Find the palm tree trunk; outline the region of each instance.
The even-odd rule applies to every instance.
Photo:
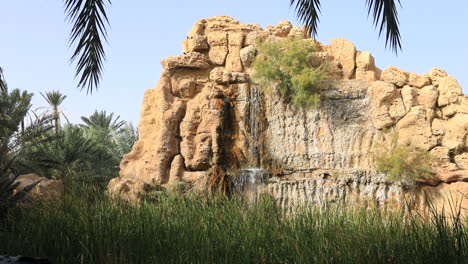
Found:
[[[59,113],[58,108],[54,107],[54,121],[55,131],[55,135],[58,136],[59,130],[59,125],[60,127],[59,120]]]

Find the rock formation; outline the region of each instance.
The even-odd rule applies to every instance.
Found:
[[[15,193],[21,191],[26,188],[30,186],[35,186],[29,191],[28,191],[24,198],[27,201],[51,200],[55,200],[64,194],[64,184],[62,180],[53,180],[45,178],[33,173],[18,176],[13,184],[18,184],[15,189]]]
[[[228,169],[252,167],[279,167],[289,175],[286,179],[273,182],[266,188],[282,203],[296,199],[307,201],[338,200],[347,201],[355,196],[362,196],[383,206],[396,202],[402,206],[410,195],[416,208],[424,192],[444,195],[435,195],[438,203],[449,192],[455,199],[468,195],[468,96],[462,94],[462,90],[456,79],[439,69],[432,69],[426,74],[409,73],[393,66],[382,71],[376,67],[374,59],[369,52],[358,51],[352,43],[345,39],[333,39],[328,46],[310,38],[304,29],[284,21],[264,29],[254,24],[243,24],[227,16],[220,16],[200,20],[195,24],[182,44],[183,54],[162,60],[163,71],[156,89],[147,90],[144,97],[139,128],[140,137],[130,153],[126,155],[121,163],[120,177],[112,180],[109,185],[110,192],[129,200],[134,200],[156,185],[168,186],[176,182],[185,182],[193,186],[202,185],[211,167],[218,166]],[[317,49],[314,55],[319,64],[326,60],[329,64],[330,79],[322,84],[320,106],[313,110],[301,108],[284,102],[270,86],[270,92],[251,81],[252,63],[257,53],[256,44],[258,39],[300,38],[315,44]],[[384,176],[374,170],[373,152],[380,146],[391,144],[392,131],[396,132],[398,143],[429,151],[434,157],[434,179],[414,185],[387,182]]]

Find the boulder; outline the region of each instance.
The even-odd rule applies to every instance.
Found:
[[[356,66],[357,64],[356,73],[356,79],[372,81],[377,80],[376,68],[374,58],[370,53],[371,52],[358,52],[356,58]]]
[[[408,85],[418,88],[421,88],[427,86],[431,84],[431,80],[428,74],[423,74],[421,75],[411,72],[408,77]]]
[[[284,21],[280,21],[276,26],[272,28],[271,33],[272,35],[280,37],[287,37],[293,27],[291,23],[287,20],[282,20]]]
[[[252,45],[250,45],[245,47],[240,50],[240,56],[242,63],[244,67],[250,67],[252,63],[255,58],[256,54],[256,48]]]
[[[134,178],[128,178],[118,177],[111,180],[108,185],[108,190],[111,197],[115,198],[119,198],[127,201],[133,203],[135,203],[139,201],[152,189],[151,185],[141,180]]]
[[[46,200],[56,200],[62,196],[64,192],[64,184],[62,180],[53,180],[45,178],[33,173],[18,176],[14,183],[19,184],[16,188],[14,192],[19,192],[23,190],[29,186],[35,185],[26,195],[23,199],[31,201]]]
[[[242,48],[244,40],[245,35],[242,33],[230,33],[228,36],[229,45],[228,46],[228,54],[226,58],[226,61],[225,66],[227,70],[238,72],[242,72],[243,68],[240,56],[240,52]]]
[[[418,104],[417,96],[418,94],[417,89],[411,86],[406,85],[401,89],[401,93],[404,106],[406,110],[406,112],[409,112],[412,107]]]
[[[438,86],[439,84],[439,80],[444,77],[446,77],[448,76],[446,71],[442,70],[443,69],[431,68],[428,74],[430,78],[432,83],[434,86]]]
[[[465,152],[458,155],[456,155],[454,159],[456,164],[459,168],[464,170],[468,170],[468,152]]]
[[[209,47],[207,41],[207,37],[202,35],[192,35],[194,36],[189,36],[187,40],[187,52],[198,51],[196,52],[201,52],[209,50]]]
[[[370,84],[369,89],[369,95],[371,96],[372,104],[371,102],[372,107],[371,114],[374,125],[377,129],[382,129],[388,127],[392,125],[399,119],[404,116],[406,112],[404,106],[403,101],[400,95],[400,90],[396,88],[393,84],[380,81],[375,81]]]
[[[422,88],[417,91],[418,95],[417,100],[418,104],[426,108],[432,109],[435,108],[438,98],[438,91],[434,86],[430,85],[431,86],[426,86]]]
[[[298,38],[300,39],[307,38],[307,32],[302,28],[296,25],[297,26],[293,26],[289,32],[288,37],[293,38]]]
[[[189,52],[189,53],[182,55],[167,58],[162,60],[161,64],[164,70],[170,70],[178,68],[186,68],[203,69],[207,69],[211,66],[208,60],[204,54],[196,52]]]
[[[217,65],[224,65],[225,61],[228,54],[228,34],[225,32],[221,32],[217,33],[213,33],[208,35],[207,40],[210,48],[209,53],[209,58],[212,64]]]
[[[435,119],[432,123],[432,130],[435,135],[442,135],[441,145],[455,151],[465,148],[466,144],[466,140],[468,128],[468,114],[458,114],[448,120]]]
[[[351,42],[347,40],[342,38],[332,39],[330,43],[330,50],[331,54],[334,58],[336,60],[342,65],[343,73],[343,77],[346,79],[350,79],[354,76],[355,72],[356,63],[355,59],[356,55],[356,47]]]
[[[394,66],[391,66],[383,71],[382,71],[381,75],[381,79],[382,81],[396,85],[398,87],[402,87],[408,83],[408,74],[400,69]]]
[[[431,166],[437,170],[450,171],[456,170],[458,169],[456,164],[452,163],[449,155],[450,151],[448,148],[440,146],[435,146],[430,152],[431,157],[432,161],[431,162]]]
[[[442,107],[452,103],[456,103],[458,99],[459,96],[462,95],[462,89],[456,79],[450,76],[446,76],[448,77],[443,77],[439,78],[438,82],[439,82],[438,88],[439,94],[438,103],[439,107]]]
[[[431,122],[426,117],[426,111],[423,107],[419,106],[415,106],[398,122],[396,126],[398,133],[398,144],[407,145],[420,149],[428,151],[429,150],[436,146],[438,142],[438,138],[432,135],[431,126],[430,128]]]
[[[177,81],[173,79],[172,80],[172,92],[174,96],[182,98],[191,98],[195,95],[196,91],[196,81],[190,78],[186,78],[188,79],[184,79]]]

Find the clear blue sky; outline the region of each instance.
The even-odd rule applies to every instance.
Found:
[[[0,53],[0,66],[4,68],[9,87],[25,89],[34,93],[33,108],[46,105],[39,93],[55,89],[67,95],[63,108],[72,122],[78,122],[83,115],[89,115],[96,109],[110,111],[137,125],[144,90],[155,87],[161,72],[160,60],[168,56],[181,54],[181,43],[196,20],[217,15],[228,15],[245,23],[257,23],[264,27],[288,18],[293,24],[300,24],[295,18],[293,10],[289,8],[289,0],[268,1],[264,0],[244,0],[230,1],[210,0],[188,1],[155,1],[151,0],[127,1],[114,0],[108,12],[111,24],[104,77],[98,92],[91,95],[78,91],[74,77],[74,67],[67,62],[72,51],[66,46],[70,26],[65,21],[62,0],[0,0],[0,20],[1,30]],[[403,7],[400,11],[401,32],[403,39],[403,51],[397,56],[385,48],[384,39],[380,39],[365,11],[365,0],[329,1],[323,0],[321,22],[319,28],[318,40],[328,44],[331,38],[344,37],[354,42],[359,50],[371,52],[376,59],[376,63],[382,70],[393,64],[407,71],[426,73],[432,67],[442,68],[457,79],[464,88],[464,93],[468,93],[468,1],[424,1],[402,0]]]

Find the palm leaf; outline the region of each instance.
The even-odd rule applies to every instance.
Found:
[[[107,1],[110,5],[112,0],[64,0],[65,12],[69,21],[73,24],[69,40],[71,46],[75,45],[75,49],[70,60],[73,61],[77,60],[75,76],[79,79],[78,86],[81,90],[87,88],[87,93],[91,93],[98,88],[102,76],[103,64],[105,60],[105,53],[102,42],[103,40],[107,41],[107,31],[106,27],[109,23],[105,7]]]
[[[295,11],[300,21],[306,25],[309,34],[314,38],[317,34],[319,20],[320,8],[320,0],[290,0],[290,6],[294,6]]]
[[[379,29],[379,35],[380,37],[385,30],[386,46],[389,46],[396,54],[401,48],[401,37],[399,29],[399,24],[397,6],[397,2],[401,6],[400,0],[366,0],[366,4],[368,7],[368,15],[372,14],[375,27]]]
[[[386,47],[389,46],[396,54],[401,48],[401,37],[399,29],[399,24],[397,7],[397,3],[401,6],[400,0],[366,0],[366,4],[368,9],[368,14],[373,16],[373,22],[375,26],[379,31],[379,36],[381,36],[385,30]],[[300,21],[306,25],[309,34],[314,38],[317,34],[317,30],[319,21],[320,7],[320,0],[290,0],[290,6],[294,7],[296,13]]]

